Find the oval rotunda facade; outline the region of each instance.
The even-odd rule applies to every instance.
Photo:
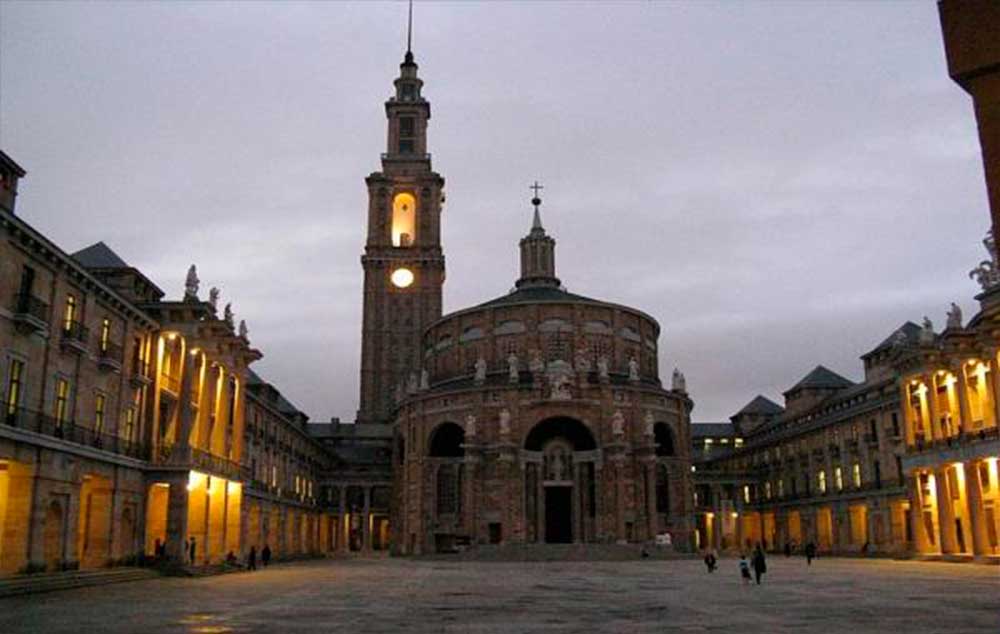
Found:
[[[658,367],[659,324],[643,311],[568,293],[555,275],[554,242],[541,225],[537,197],[532,231],[521,241],[521,277],[508,295],[443,316],[423,331],[423,369],[397,388],[393,540],[399,553],[408,554],[449,551],[464,545],[546,543],[608,543],[643,542],[668,533],[674,548],[687,551],[692,545],[690,461],[690,401],[681,375],[675,371],[668,390],[661,385]]]

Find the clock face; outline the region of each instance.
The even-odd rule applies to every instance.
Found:
[[[395,286],[399,288],[405,288],[410,286],[414,280],[414,274],[407,268],[396,268],[391,274],[390,279]]]

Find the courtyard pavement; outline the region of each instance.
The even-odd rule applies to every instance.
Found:
[[[276,566],[256,572],[195,579],[166,578],[0,600],[0,632],[116,634],[122,632],[213,634],[260,632],[279,634],[334,632],[446,632],[450,633],[595,632],[850,632],[937,633],[1000,632],[1000,566],[906,562],[886,560],[820,559],[808,568],[802,559],[770,556],[763,586],[741,586],[735,559],[722,559],[719,571],[709,576],[699,560],[614,562],[488,563],[390,559],[370,560],[325,560]]]

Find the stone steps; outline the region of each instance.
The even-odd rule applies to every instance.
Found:
[[[536,561],[543,562],[570,561],[627,561],[640,560],[643,546],[639,544],[533,544],[519,545],[509,544],[507,545],[481,545],[466,549],[459,553],[429,555],[433,559],[471,561],[524,562]],[[690,554],[677,552],[671,549],[647,546],[648,558],[659,560],[692,558]]]
[[[160,577],[159,573],[151,568],[125,568],[75,571],[21,575],[0,579],[0,598],[83,587],[144,580]]]

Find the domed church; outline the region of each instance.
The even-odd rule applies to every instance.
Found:
[[[450,550],[459,544],[606,542],[636,542],[668,532],[678,547],[691,545],[690,500],[689,414],[692,406],[681,375],[675,374],[671,391],[662,388],[658,374],[658,323],[640,310],[566,292],[555,273],[555,240],[543,229],[536,195],[533,225],[520,244],[521,274],[512,292],[482,304],[449,314],[431,324],[423,334],[420,378],[411,381],[397,411],[397,543],[407,553]]]
[[[667,533],[676,549],[692,548],[690,457],[690,401],[681,375],[675,371],[669,391],[660,384],[658,354],[660,328],[655,319],[637,309],[572,294],[563,287],[555,272],[555,241],[543,228],[536,185],[532,227],[520,243],[521,273],[512,292],[479,305],[441,316],[445,261],[440,236],[444,178],[432,169],[426,134],[431,112],[412,52],[407,49],[393,95],[385,104],[389,132],[381,170],[368,175],[368,233],[362,265],[365,271],[359,424],[391,426],[393,437],[391,539],[395,553],[410,554],[450,551],[461,545],[549,543],[639,543]]]

